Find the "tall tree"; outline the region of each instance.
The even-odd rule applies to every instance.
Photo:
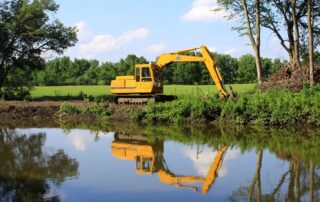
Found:
[[[292,68],[300,68],[300,58],[306,50],[304,46],[307,42],[306,37],[308,27],[307,18],[307,14],[308,0],[267,0],[263,7],[261,23],[262,26],[272,31],[279,40],[281,45],[285,49],[289,56],[290,61]],[[312,36],[318,40],[319,40],[320,34],[320,29],[319,25],[313,24],[313,31],[317,34]],[[320,10],[320,6],[316,6],[316,4],[312,4],[312,10],[319,15]],[[312,17],[316,18],[317,14]],[[318,3],[320,1],[316,0]]]
[[[311,86],[314,85],[314,55],[313,38],[313,4],[313,0],[308,0],[308,36],[308,41],[309,59],[310,83]]]
[[[230,13],[228,18],[233,18],[240,15],[244,22],[243,22],[246,26],[241,25],[235,28],[234,29],[240,32],[241,35],[247,35],[249,38],[253,49],[255,54],[256,68],[257,79],[259,86],[262,82],[261,58],[260,47],[261,23],[261,4],[260,0],[217,0],[218,3],[222,9],[226,10]]]
[[[242,0],[242,4],[245,16],[247,27],[247,35],[249,36],[251,44],[254,50],[255,54],[256,65],[257,77],[258,84],[261,85],[262,81],[261,66],[260,45],[260,35],[261,31],[260,26],[260,0],[255,0],[255,20],[256,18],[255,27],[255,34],[256,38],[254,40],[253,26],[250,20],[249,15],[248,8],[246,0]]]
[[[307,23],[307,4],[308,0],[264,0],[260,2],[260,10],[256,6],[258,5],[256,0],[218,0],[219,9],[223,9],[228,11],[227,19],[238,19],[240,22],[240,26],[233,28],[243,34],[247,27],[243,26],[244,24],[248,25],[248,21],[258,28],[258,20],[260,23],[261,27],[268,29],[277,37],[281,45],[288,54],[292,68],[300,68],[300,58],[306,50],[304,46],[306,43],[306,34],[308,26]],[[320,44],[320,23],[312,23],[313,33],[314,45],[319,46]],[[313,0],[314,2],[312,6],[313,17],[313,21],[317,22],[320,17],[320,4],[319,0]],[[257,37],[259,33],[256,30],[257,34],[253,32]],[[245,17],[245,13],[248,13],[248,17]],[[247,12],[245,9],[245,5],[247,5]],[[259,18],[255,17],[259,15]]]
[[[56,13],[59,7],[53,0],[4,0],[0,2],[0,93],[3,86],[4,85],[9,72],[18,69],[24,69],[28,68],[32,70],[42,68],[44,65],[44,60],[41,56],[48,51],[54,52],[60,54],[67,48],[74,45],[77,41],[76,30],[74,27],[65,27],[60,21],[49,19],[52,14]]]

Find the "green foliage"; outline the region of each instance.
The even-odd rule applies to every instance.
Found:
[[[239,60],[227,54],[221,54],[215,53],[213,56],[219,68],[223,78],[224,83],[232,84],[233,83],[237,83],[237,79],[238,75],[237,72],[239,64]],[[208,76],[210,75],[207,72]]]
[[[134,70],[134,65],[141,63],[148,63],[145,58],[132,55],[128,55],[126,59],[122,59],[116,63],[106,62],[101,64],[96,60],[76,59],[73,61],[68,57],[57,58],[47,62],[45,68],[37,72],[33,82],[37,85],[44,86],[51,86],[74,85],[110,85],[111,81],[118,75],[122,75],[133,74]]]
[[[60,105],[60,109],[59,112],[60,114],[65,113],[65,114],[70,116],[77,115],[87,115],[102,116],[106,116],[110,115],[110,113],[108,109],[108,105],[105,103],[98,103],[82,105],[77,105],[67,102],[65,102]]]
[[[256,79],[257,81],[256,70],[256,65],[255,58],[253,55],[247,54],[248,55],[244,55],[239,58],[239,66],[237,72],[238,78],[238,82],[241,83],[255,83]]]
[[[178,122],[182,120],[191,122],[219,120],[223,122],[228,122],[233,121],[240,124],[278,125],[302,123],[320,125],[320,105],[318,100],[320,100],[320,85],[313,88],[304,88],[300,93],[294,93],[287,90],[281,90],[281,89],[264,92],[258,92],[250,94],[242,94],[236,99],[230,99],[225,102],[219,99],[219,96],[205,98],[201,97],[190,97],[186,96],[172,102],[153,104],[148,105],[147,110],[146,118],[158,121],[173,122]]]
[[[192,104],[191,103],[191,99],[179,99],[175,101],[156,104],[149,104],[147,108],[147,113],[146,117],[151,120],[165,121],[174,122],[180,122],[185,118],[190,116]]]
[[[33,77],[32,72],[33,71],[28,68],[27,68],[23,70],[21,69],[17,69],[14,71],[10,71],[8,75],[4,84],[5,87],[2,88],[2,96],[3,96],[5,100],[27,100],[31,99],[30,95],[30,91],[33,85],[32,81]]]
[[[219,113],[220,108],[219,106],[221,102],[218,95],[207,97],[199,97],[183,96],[178,99],[171,102],[159,103],[155,104],[151,103],[147,106],[146,114],[146,118],[150,120],[161,121],[168,121],[174,123],[178,123],[183,122],[187,120],[190,122],[202,122],[215,119]]]
[[[0,57],[1,61],[0,66],[0,94],[7,96],[11,96],[14,94],[21,94],[21,89],[27,92],[29,88],[31,79],[29,75],[26,79],[20,80],[20,75],[23,74],[27,75],[36,70],[44,67],[46,61],[40,56],[48,51],[61,54],[64,50],[73,45],[77,42],[76,29],[73,27],[66,27],[59,21],[51,18],[58,10],[58,5],[52,0],[39,1],[19,0],[6,0],[0,2]],[[7,88],[1,93],[3,87]]]
[[[76,115],[81,113],[81,112],[80,108],[67,102],[65,102],[61,104],[60,107],[60,111],[58,112],[63,112],[69,114]]]

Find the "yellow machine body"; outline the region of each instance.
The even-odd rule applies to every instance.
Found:
[[[158,70],[156,69],[154,64],[139,64],[135,65],[135,76],[117,76],[116,79],[111,81],[111,92],[114,94],[151,94],[162,93],[163,91],[163,87],[160,75],[160,73],[158,74]]]

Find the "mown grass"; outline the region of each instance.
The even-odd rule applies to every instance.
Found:
[[[31,95],[32,99],[37,99],[45,97],[52,97],[77,96],[80,94],[84,94],[88,96],[99,97],[97,96],[111,95],[110,86],[38,86],[31,91]],[[164,94],[169,95],[188,95],[199,96],[207,94],[212,95],[217,93],[216,87],[212,85],[164,85]],[[240,94],[253,90],[255,88],[255,84],[235,84],[231,85],[236,92]],[[226,85],[227,90],[229,90],[229,85]]]

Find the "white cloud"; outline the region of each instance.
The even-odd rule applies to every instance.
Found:
[[[145,48],[145,50],[146,52],[157,53],[162,51],[166,49],[167,48],[167,44],[162,43],[158,43],[156,44],[152,44]]]
[[[77,29],[78,33],[77,31],[78,40],[81,41],[89,38],[92,34],[92,33],[89,29],[86,23],[87,22],[81,21],[77,22],[76,21],[75,25]]]
[[[182,16],[181,15],[181,20],[188,22],[194,21],[207,22],[217,21],[224,20],[224,16],[227,14],[225,12],[221,10],[219,11],[215,11],[216,8],[217,10],[217,4],[216,0],[194,0],[192,6],[191,10]]]
[[[144,39],[148,36],[149,32],[149,30],[145,28],[138,28],[140,29],[132,30],[128,31],[119,36],[116,40],[119,45],[130,43],[132,41],[136,39]]]
[[[124,47],[133,41],[137,39],[144,39],[148,36],[149,32],[149,30],[145,28],[138,28],[140,29],[132,30],[128,31],[121,34],[120,36],[116,37],[110,34],[99,35],[93,36],[89,43],[84,43],[80,45],[80,51],[82,56],[87,58],[94,57],[97,55],[102,54],[115,50],[119,50],[119,49]]]
[[[111,139],[113,139],[115,132],[100,132],[102,131],[98,132],[97,136],[100,138]]]
[[[218,50],[214,47],[208,47],[209,51],[212,52],[216,52]]]
[[[235,48],[231,48],[226,50],[225,49],[224,54],[228,54],[234,56],[238,55],[237,54],[237,49]]]
[[[213,151],[209,148],[205,147],[200,154],[197,154],[197,150],[192,148],[187,148],[184,152],[185,155],[191,159],[196,170],[199,175],[206,176],[209,170],[211,165],[215,159],[216,155],[217,155],[217,151]],[[240,154],[240,150],[238,149],[228,149],[224,157],[222,165],[218,173],[218,176],[222,177],[227,175],[227,168],[226,163],[229,159],[230,160],[236,159],[239,154]]]
[[[41,53],[41,57],[45,59],[45,60],[49,60],[53,59],[57,57],[57,54],[55,52],[48,50],[50,51],[46,51]]]
[[[90,134],[89,132],[84,130],[74,129],[75,130],[71,130],[69,134],[68,132],[68,138],[70,142],[74,147],[77,151],[85,151],[87,147],[87,146],[91,141],[92,143],[92,138],[90,138]]]

